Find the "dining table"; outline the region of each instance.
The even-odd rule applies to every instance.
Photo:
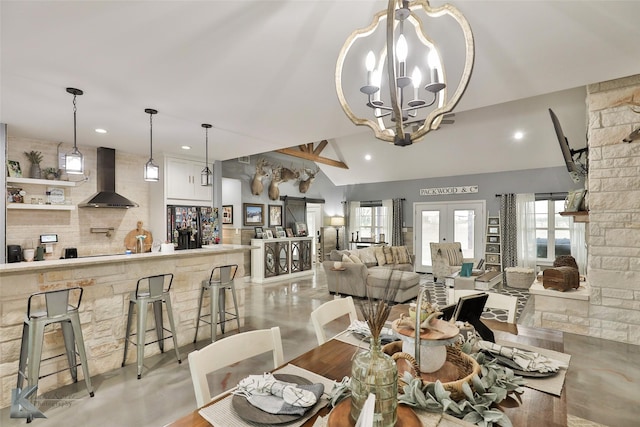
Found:
[[[564,386],[559,396],[526,387],[522,394],[511,394],[496,406],[510,418],[513,427],[556,427],[567,426],[566,394]],[[367,347],[359,347],[334,337],[323,344],[312,349],[289,361],[284,365],[293,365],[338,382],[350,375],[353,354]],[[558,352],[563,352],[563,336],[562,332],[512,324],[486,319],[481,320],[493,331],[496,341],[526,345]],[[166,425],[170,427],[210,427],[210,423],[199,414],[200,408]],[[303,427],[313,427],[317,417],[327,415],[331,409],[325,406],[304,423]],[[391,320],[399,317],[408,307],[404,305],[394,305],[388,318]],[[209,405],[213,404],[225,396],[212,401]]]

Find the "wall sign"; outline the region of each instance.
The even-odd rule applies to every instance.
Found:
[[[420,195],[423,196],[449,195],[457,195],[471,193],[478,193],[478,188],[477,184],[472,186],[446,187],[432,188],[420,189]]]

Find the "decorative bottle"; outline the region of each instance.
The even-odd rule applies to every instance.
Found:
[[[375,394],[374,427],[392,427],[396,425],[397,417],[397,385],[398,381],[397,366],[393,359],[382,351],[379,337],[370,339],[370,351],[363,351],[356,354],[352,362],[351,393],[352,391],[350,417],[355,423],[370,392]]]

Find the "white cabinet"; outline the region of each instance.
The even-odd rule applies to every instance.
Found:
[[[166,191],[166,198],[170,199],[190,201],[199,201],[212,202],[212,186],[202,186],[200,183],[200,173],[205,166],[204,162],[199,162],[191,160],[172,158],[167,157],[165,164],[166,169],[165,173]]]
[[[313,275],[311,247],[312,247],[312,237],[295,237],[293,238],[261,239],[251,239],[251,246],[259,247],[256,249],[252,249],[251,262],[251,279],[253,282],[262,283],[279,280],[286,278]]]

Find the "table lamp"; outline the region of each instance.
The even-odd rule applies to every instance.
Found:
[[[336,216],[330,218],[330,225],[334,227],[336,227],[336,250],[339,250],[339,228],[345,225],[344,217]]]

